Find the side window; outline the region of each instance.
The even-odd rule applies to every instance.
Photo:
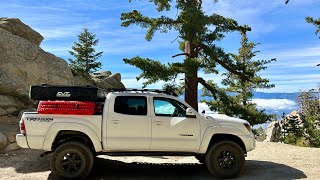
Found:
[[[116,96],[114,107],[114,112],[123,114],[132,115],[147,115],[147,98],[143,96],[118,96],[117,98]]]
[[[183,104],[178,101],[172,99],[164,98],[160,98],[154,97],[156,98],[153,98],[154,107],[154,111],[156,116],[160,116],[177,117],[186,117],[186,111],[187,107]]]

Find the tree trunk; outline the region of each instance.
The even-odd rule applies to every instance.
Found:
[[[197,111],[198,111],[198,70],[199,68],[197,64],[197,63],[192,62],[195,60],[192,58],[198,58],[198,52],[195,51],[194,37],[198,36],[197,35],[196,31],[191,31],[189,35],[188,33],[187,36],[185,43],[185,53],[187,54],[185,62],[185,65],[190,66],[185,69],[185,101]],[[196,7],[198,4],[198,0],[190,0],[189,2],[191,7],[192,6]],[[186,61],[190,61],[191,62],[186,62]]]
[[[195,72],[188,74],[185,75],[185,101],[196,110],[198,111],[198,75],[196,70]]]
[[[198,67],[188,67],[188,72],[185,73],[185,101],[196,110],[198,111]],[[194,51],[194,46],[192,42],[188,41],[186,41],[185,44],[185,53],[187,53],[189,55],[185,58],[187,58],[185,61],[188,61],[188,58],[193,58],[197,58],[197,52]]]

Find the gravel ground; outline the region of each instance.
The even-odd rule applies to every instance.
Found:
[[[119,157],[99,156],[97,160],[93,171],[88,179],[98,180],[109,179],[214,179],[207,170],[205,165],[201,164],[193,157],[143,157],[139,156],[133,157]],[[309,148],[297,147],[289,145],[274,143],[258,143],[257,148],[253,151],[248,153],[246,160],[245,168],[242,174],[238,179],[315,179],[320,180],[320,148]],[[48,179],[53,180],[58,178],[51,174],[49,165],[50,155],[43,158],[39,157],[41,151],[25,149],[13,151],[7,154],[0,154],[0,179],[8,180],[9,179],[18,179],[16,180],[27,179],[33,180]]]

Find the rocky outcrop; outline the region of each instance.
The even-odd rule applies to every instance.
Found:
[[[15,35],[23,38],[36,45],[37,46],[39,46],[43,39],[44,39],[42,35],[41,35],[37,32],[31,28],[27,25],[21,22],[19,19],[15,18],[0,18],[0,29],[3,29],[8,31]]]
[[[15,136],[19,131],[19,127],[18,123],[21,116],[25,111],[35,111],[34,106],[34,102],[28,97],[30,86],[43,83],[55,85],[91,85],[106,89],[111,88],[125,88],[121,81],[121,74],[113,74],[109,71],[104,71],[92,74],[87,77],[83,74],[79,73],[72,74],[71,70],[65,60],[43,50],[39,46],[44,38],[40,34],[16,18],[0,18],[0,150],[8,151],[18,148],[15,140]]]
[[[101,72],[96,73],[93,75],[91,75],[92,78],[96,86],[97,86],[104,89],[115,88],[125,88],[125,87],[121,81],[121,75],[119,73],[113,74],[110,73],[110,71],[103,71]]]
[[[11,150],[13,150],[19,148],[17,145],[16,140],[16,134],[19,133],[19,124],[18,122],[20,118],[19,119],[16,117],[10,117],[0,116],[0,152],[5,152]],[[5,121],[3,120],[6,119]]]
[[[0,133],[0,151],[6,147],[8,143],[6,136],[1,132]]]
[[[102,72],[98,72],[90,74],[90,77],[86,77],[83,73],[79,72],[75,72],[74,75],[74,84],[77,85],[91,85],[96,86],[100,88],[106,89],[113,88],[125,88],[125,87],[121,81],[121,75],[118,73],[113,74],[109,71],[100,71]]]
[[[0,18],[0,115],[11,114],[19,111],[23,108],[28,108],[30,103],[28,96],[30,85],[46,83],[48,84],[63,85],[73,85],[73,77],[70,69],[66,61],[50,53],[46,52],[39,47],[39,45],[43,39],[41,35],[23,23],[18,19],[4,18]]]
[[[299,129],[303,128],[304,124],[299,113],[297,111],[293,111],[285,117],[282,121],[282,122],[281,126],[287,131],[296,131],[294,130]]]
[[[0,73],[0,94],[8,94],[14,92],[27,95],[29,90],[30,85],[35,84],[47,83],[48,84],[54,84],[73,85],[73,77],[71,72],[66,61],[51,54],[42,50],[40,47],[21,37],[17,36],[10,32],[4,29],[0,29]]]
[[[269,142],[277,142],[277,141],[279,137],[277,137],[277,134],[279,133],[277,133],[279,129],[279,122],[275,121],[273,121],[270,123],[269,124],[266,131],[266,136],[267,134],[266,141]]]

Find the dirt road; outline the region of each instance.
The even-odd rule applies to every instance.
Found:
[[[117,157],[99,156],[95,165],[94,170],[88,179],[99,180],[110,179],[188,179],[214,179],[207,170],[205,166],[192,157]],[[248,154],[244,172],[238,179],[303,179],[320,179],[320,149],[312,148],[305,148],[282,144],[272,143],[258,143],[256,149]],[[49,165],[50,155],[43,158],[39,157],[41,151],[29,150],[18,150],[5,154],[0,154],[0,178],[5,180],[14,179],[18,180],[25,179],[35,180],[46,179],[54,180],[58,178],[51,174]]]

